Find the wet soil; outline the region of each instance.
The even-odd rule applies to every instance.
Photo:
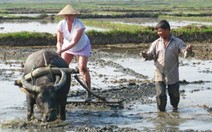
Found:
[[[122,105],[94,104],[85,103],[79,104],[67,104],[67,111],[72,111],[68,113],[68,118],[74,117],[75,113],[81,110],[81,116],[87,116],[91,114],[91,116],[102,116],[103,114],[88,112],[82,110],[98,110],[103,112],[113,110],[127,110],[132,108],[136,102],[149,105],[156,102],[150,98],[154,98],[155,94],[154,84],[152,80],[148,79],[148,77],[142,74],[136,72],[130,68],[126,68],[119,64],[113,61],[107,61],[101,58],[105,56],[118,57],[111,54],[116,47],[116,53],[120,52],[117,48],[123,49],[124,48],[128,49],[128,53],[126,55],[122,53],[121,57],[131,56],[132,57],[139,56],[139,52],[148,48],[148,44],[144,44],[136,45],[132,44],[126,45],[127,44],[121,45],[109,45],[101,47],[102,46],[93,46],[92,56],[90,58],[90,62],[95,63],[96,66],[106,66],[115,67],[118,71],[128,75],[136,76],[136,79],[118,78],[111,81],[108,76],[102,73],[92,73],[97,77],[102,79],[105,83],[112,84],[109,89],[104,89],[100,87],[93,85],[92,91],[97,94],[107,98],[108,99],[114,99],[123,100]],[[80,124],[76,125],[77,123],[73,124],[69,122],[65,122],[57,121],[50,123],[43,123],[38,120],[34,120],[33,122],[29,122],[22,120],[15,120],[7,122],[2,123],[0,127],[6,128],[26,130],[29,129],[47,130],[46,127],[50,131],[61,131],[65,130],[72,131],[93,131],[91,132],[100,131],[140,131],[134,128],[126,127],[122,128],[115,125],[106,125],[103,127],[88,125],[84,125]],[[47,48],[54,50],[56,47],[0,47],[0,59],[5,62],[5,64],[13,65],[15,63],[8,60],[16,60],[15,64],[17,63],[23,66],[24,61],[29,54],[40,49]],[[212,49],[211,44],[207,43],[201,44],[192,44],[194,48],[195,56],[196,59],[212,60],[212,55],[211,51]],[[85,90],[78,90],[76,91],[71,91],[68,96],[71,98],[76,99],[84,100],[85,96]],[[0,78],[10,81],[14,80],[10,78],[14,75],[9,75],[5,73],[5,69],[1,69],[0,74],[5,77]],[[106,116],[113,117],[122,117],[122,115],[112,112]],[[180,83],[185,84],[193,83],[200,84],[205,82],[190,82],[185,80]],[[205,108],[208,112],[211,112],[211,107],[206,105]],[[164,128],[159,129],[160,130],[176,130],[171,128],[170,129]],[[72,86],[77,86],[76,82],[72,82]],[[99,52],[99,48],[102,51],[112,51],[110,52]],[[211,73],[210,69],[209,71],[204,72]],[[184,93],[183,89],[180,93]],[[21,69],[15,69],[18,70],[21,72]]]
[[[7,46],[2,46],[0,49],[0,60],[6,61],[8,59],[12,59],[16,60],[25,59],[26,57],[27,56],[33,52],[38,50],[42,48],[47,48],[55,50],[55,47],[53,46],[31,46],[25,47],[23,48],[22,46],[18,47],[14,46],[13,47]],[[192,45],[194,53],[194,56],[192,56],[196,59],[205,60],[212,60],[212,44],[210,43],[204,43],[194,42],[192,43],[187,43],[187,45]],[[132,52],[135,56],[139,56],[140,51],[147,50],[150,45],[151,44],[140,43],[142,44],[114,44],[106,45],[107,48],[105,48],[106,52],[110,50],[111,52],[117,48],[124,49],[128,49],[128,53],[131,54]],[[105,45],[94,45],[92,46],[96,49],[97,48],[105,47]],[[93,53],[98,52],[98,50],[93,50]]]
[[[146,80],[145,82],[133,80],[122,79],[120,80],[115,80],[110,83],[119,84],[113,87],[111,86],[109,90],[105,90],[93,87],[92,91],[97,94],[101,95],[103,97],[107,97],[107,99],[116,99],[124,101],[122,104],[118,103],[119,104],[93,104],[87,103],[77,104],[75,103],[67,105],[67,111],[73,111],[73,109],[99,109],[100,111],[105,110],[123,109],[127,109],[131,106],[127,106],[129,103],[136,100],[142,103],[148,103],[152,101],[143,96],[153,96],[154,94],[153,84]],[[89,126],[75,126],[69,123],[57,121],[50,123],[43,123],[38,120],[35,120],[31,122],[28,122],[24,120],[14,120],[5,122],[0,125],[4,128],[8,128],[15,129],[17,128],[22,129],[27,129],[34,128],[32,129],[51,128],[56,128],[60,130],[65,129],[76,131],[139,131],[132,128],[120,128],[117,126],[107,126],[103,127]],[[28,55],[40,49],[45,47],[13,47],[11,50],[11,47],[2,47],[1,49],[0,57],[2,61],[9,65],[13,65],[15,64],[9,60],[18,60],[15,63],[19,63],[23,66],[24,61]],[[92,54],[98,58],[91,57],[91,61],[95,61],[97,65],[106,65],[118,68],[124,72],[124,73],[133,74],[139,78],[147,78],[143,75],[135,72],[129,69],[125,69],[120,65],[111,61],[106,61],[100,58],[106,54],[98,54],[98,50],[94,50]],[[85,90],[79,90],[81,91],[70,92],[69,97],[78,98],[84,101],[85,95]],[[9,81],[14,80],[10,78],[14,75],[8,75],[4,72],[9,69],[1,69],[1,75],[5,76],[4,79]],[[98,77],[103,77],[105,76],[99,73]],[[77,85],[73,81],[72,86]],[[54,47],[47,47],[50,49],[54,49]],[[123,82],[127,83],[126,85],[122,85]],[[119,116],[113,114],[109,116]],[[15,69],[17,70],[21,72],[21,69]]]

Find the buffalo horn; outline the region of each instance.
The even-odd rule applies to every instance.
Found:
[[[53,85],[55,89],[55,91],[59,90],[66,82],[66,78],[67,79],[65,71],[61,70],[60,69],[61,74],[61,78],[59,82],[57,84]]]
[[[25,76],[24,74],[21,78],[21,83],[25,86],[27,90],[35,92],[39,92],[40,91],[40,87],[38,86],[33,85],[27,82],[25,78]]]
[[[55,74],[59,74],[60,72],[60,70],[62,70],[66,72],[71,74],[75,73],[79,73],[79,70],[78,69],[64,68],[52,68],[50,69],[49,67],[40,67],[42,68],[38,68],[33,71],[31,72],[33,73],[29,73],[25,75],[25,79],[28,80],[32,78],[30,77],[37,77],[43,75],[48,74],[50,70],[52,71],[51,72]]]

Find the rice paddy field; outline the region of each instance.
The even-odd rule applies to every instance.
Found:
[[[88,131],[92,132],[103,131],[114,131],[118,132],[127,131],[137,132],[148,131],[172,131],[176,132],[180,131],[185,132],[191,131],[212,132],[212,106],[211,102],[212,86],[212,8],[212,4],[211,0],[68,0],[0,0],[0,131],[5,132],[14,132],[45,131],[49,132],[66,131]],[[58,20],[64,19],[55,15],[68,3],[81,13],[79,17],[86,26],[86,31],[88,35],[92,40],[92,52],[88,65],[91,73],[92,87],[95,93],[106,96],[109,98],[124,99],[123,107],[119,108],[115,108],[99,105],[82,105],[78,106],[72,105],[67,105],[67,120],[63,122],[56,122],[48,123],[36,121],[30,122],[26,122],[26,106],[25,95],[18,87],[14,86],[14,80],[18,79],[23,75],[22,68],[25,60],[29,54],[41,49],[46,49],[55,50],[55,30]],[[140,56],[140,52],[147,49],[153,40],[157,38],[154,28],[157,22],[163,19],[169,20],[174,34],[184,39],[187,44],[191,44],[196,56],[187,58],[180,57],[180,92],[181,98],[178,111],[173,112],[168,99],[166,112],[158,112],[156,107],[154,83],[153,82],[154,66],[153,61],[146,61]],[[73,80],[69,95],[69,99],[80,100],[84,99],[85,90]],[[73,68],[77,66],[76,60],[69,66]],[[35,114],[40,115],[39,110]]]

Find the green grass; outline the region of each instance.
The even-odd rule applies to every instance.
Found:
[[[123,0],[81,0],[81,2],[78,2],[78,0],[73,0],[68,2],[65,0],[55,1],[57,0],[45,0],[45,2],[33,0],[29,1],[29,0],[17,0],[14,2],[0,2],[0,9],[11,8],[52,8],[59,9],[61,8],[68,3],[71,3],[75,8],[80,9],[102,10],[105,9],[124,9],[139,10],[144,9],[142,10],[147,10],[154,9],[152,10],[159,9],[169,9],[176,10],[189,9],[210,8],[212,7],[212,3],[211,0],[132,0],[127,0],[129,1]]]
[[[11,13],[16,13],[20,11],[24,11],[29,13],[33,11],[37,13],[46,13],[50,12],[56,14],[68,3],[71,3],[74,8],[81,11],[89,16],[94,17],[104,17],[104,15],[108,15],[110,17],[114,17],[114,18],[123,16],[124,17],[132,17],[127,15],[133,13],[140,13],[151,12],[156,15],[152,17],[167,18],[171,19],[190,20],[198,20],[207,21],[211,22],[212,16],[212,2],[211,0],[127,0],[129,1],[123,0],[79,0],[71,0],[67,3],[67,0],[47,0],[43,1],[31,0],[14,0],[14,2],[0,2],[0,17],[2,13],[3,14],[13,12]],[[209,17],[201,17],[202,14],[208,14]],[[136,17],[146,17],[144,14]],[[192,14],[196,15],[198,16],[186,16]],[[179,14],[183,16],[175,16]],[[13,8],[15,10],[9,10]],[[168,16],[167,13],[171,13]],[[97,16],[101,14],[103,16]],[[153,16],[148,16],[151,17]]]
[[[83,22],[86,26],[97,27],[102,28],[115,30],[126,31],[133,31],[142,30],[143,27],[144,29],[144,27],[136,25],[132,25],[126,24],[122,23],[124,24],[109,22],[105,21],[101,20],[103,21],[88,20],[83,20]]]
[[[158,36],[153,28],[147,27],[138,27],[135,31],[136,26],[129,26],[127,29],[124,25],[117,25],[113,26],[111,30],[104,32],[97,31],[91,30],[93,31],[88,31],[87,34],[91,40],[91,43],[95,45],[96,44],[106,44],[135,43],[133,44],[142,43],[150,43],[154,41],[154,40],[158,38]],[[56,43],[56,38],[53,34],[45,33],[20,32],[16,33],[1,33],[0,36],[0,46],[36,46],[51,45],[55,45]],[[212,34],[212,26],[203,26],[199,27],[195,26],[187,26],[185,27],[180,28],[176,29],[173,29],[172,32],[175,36],[179,37],[186,42],[212,42],[211,36]],[[111,26],[109,22],[108,25],[104,23],[107,27],[111,28]]]

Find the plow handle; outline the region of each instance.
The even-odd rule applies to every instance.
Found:
[[[86,88],[86,91],[90,93],[96,97],[102,100],[102,101],[106,101],[106,98],[98,95],[94,93],[81,81],[77,75],[74,75],[74,77],[80,84],[85,90]]]

